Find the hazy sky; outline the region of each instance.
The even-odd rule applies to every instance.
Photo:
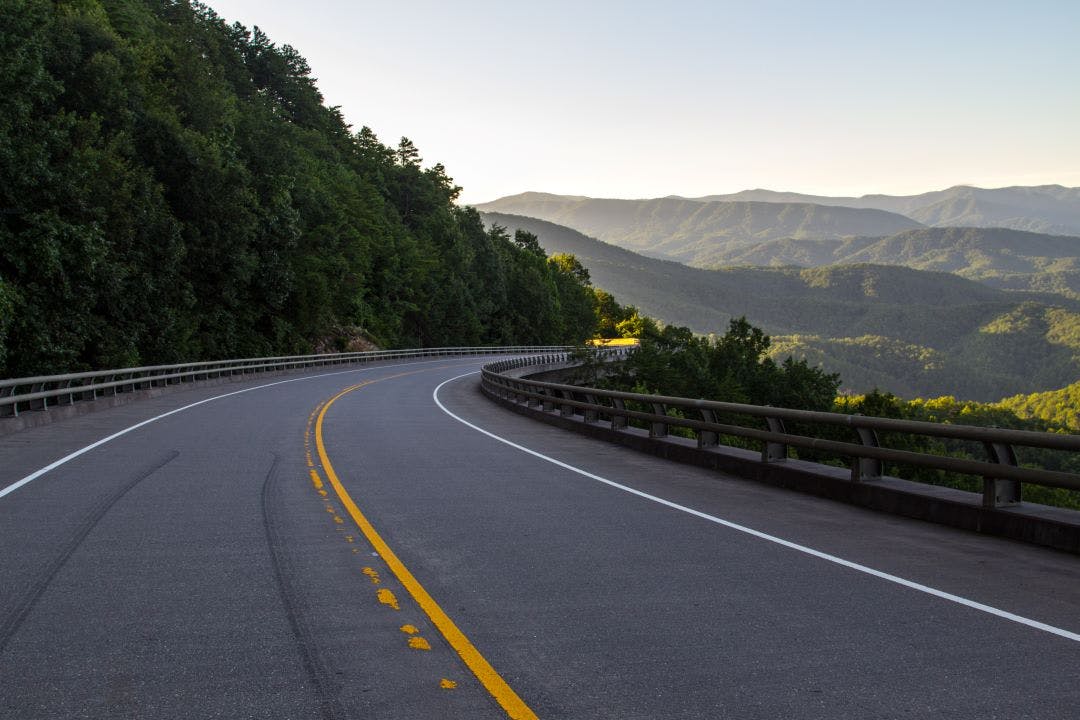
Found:
[[[420,148],[426,166],[441,161],[464,191],[462,201],[476,203],[527,190],[606,197],[697,196],[757,187],[822,194],[914,193],[962,183],[992,187],[1016,184],[1080,184],[1080,1],[841,0],[567,1],[384,0],[380,2],[212,0],[208,4],[227,20],[261,27],[276,44],[293,44],[308,60],[328,104],[339,106],[353,127],[370,126],[386,145],[406,135]]]

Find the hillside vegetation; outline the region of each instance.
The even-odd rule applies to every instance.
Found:
[[[1072,433],[1080,433],[1080,380],[1064,388],[1027,395],[1019,395],[1003,399],[1000,405],[1022,418],[1028,418],[1042,421],[1050,426],[1062,429]]]
[[[1004,292],[951,274],[877,265],[800,268],[732,268],[705,270],[643,256],[585,236],[574,230],[532,218],[484,213],[485,222],[535,232],[546,251],[572,253],[588,268],[593,281],[650,316],[706,334],[723,332],[731,318],[743,316],[772,336],[771,356],[780,360],[790,354],[841,375],[843,390],[865,392],[879,387],[906,396],[952,396],[992,402],[1005,396],[1066,386],[1080,376],[1080,303],[1050,294]]]
[[[31,0],[5,4],[0,32],[0,376],[341,348],[361,334],[385,346],[569,342],[582,340],[593,331],[592,292],[572,262],[549,261],[532,237],[485,229],[476,211],[453,204],[459,191],[441,164],[424,165],[417,147],[404,137],[394,148],[384,145],[366,128],[354,133],[336,108],[325,107],[305,59],[290,45],[277,46],[261,31],[227,24],[202,4],[142,0]]]

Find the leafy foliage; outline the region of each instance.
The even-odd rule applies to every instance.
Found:
[[[650,317],[641,315],[637,308],[631,305],[620,305],[611,293],[595,288],[593,296],[593,311],[597,321],[597,337],[604,339],[625,338],[639,338],[656,336],[660,331],[656,321]]]
[[[999,404],[1003,408],[1007,408],[1020,418],[1025,419],[1039,420],[1045,423],[1051,428],[1072,433],[1080,433],[1080,381],[1061,389],[1027,395],[1018,395],[1003,399]]]
[[[743,318],[730,320],[728,331],[723,336],[697,336],[686,327],[670,326],[651,330],[641,338],[641,343],[622,365],[621,372],[610,377],[611,384],[622,389],[636,388],[642,392],[761,405],[771,405],[813,410],[831,409],[840,378],[789,357],[779,364],[768,357],[770,338]]]
[[[336,108],[326,107],[304,58],[290,45],[276,45],[259,29],[227,24],[201,3],[142,0],[18,0],[5,4],[0,32],[0,375],[22,375],[193,359],[309,351],[328,337],[339,346],[356,333],[396,346],[577,341],[591,335],[596,320],[582,309],[592,300],[587,278],[566,260],[549,263],[540,250],[514,242],[502,228],[485,229],[476,211],[454,205],[459,191],[440,163],[425,168],[419,150],[405,137],[395,149],[383,145],[367,127],[353,133]]]

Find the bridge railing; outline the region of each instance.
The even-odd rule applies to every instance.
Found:
[[[252,358],[138,367],[0,380],[0,417],[11,417],[23,412],[70,404],[152,388],[218,378],[239,376],[404,358],[474,355],[553,353],[566,351],[568,346],[510,346],[506,347],[458,347],[387,350],[310,355]]]
[[[509,370],[531,364],[531,357],[486,364],[481,375],[484,392],[567,417],[579,415],[584,423],[609,423],[612,430],[626,432],[632,419],[644,424],[652,438],[665,438],[675,427],[688,429],[701,448],[718,447],[722,434],[759,441],[762,463],[784,462],[789,456],[788,447],[803,448],[851,459],[851,481],[862,482],[882,478],[885,462],[889,462],[983,477],[983,504],[989,508],[1019,504],[1023,482],[1080,491],[1080,474],[1022,466],[1017,461],[1016,449],[1021,447],[1080,452],[1080,436],[883,418],[624,392],[550,382],[505,374]],[[980,443],[987,457],[982,460],[883,447],[878,433],[902,434]],[[790,433],[784,424],[825,425],[849,427],[859,442],[849,442]],[[767,429],[733,423],[732,416],[759,418]],[[574,364],[574,355],[562,354],[563,363]]]

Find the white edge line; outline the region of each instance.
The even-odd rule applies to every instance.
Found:
[[[274,382],[243,389],[204,399],[145,420],[126,428],[73,452],[30,474],[0,490],[0,499],[53,470],[94,449],[144,426],[178,413],[210,402],[252,391],[278,385],[370,370],[398,367],[409,365],[443,362],[450,357],[414,362],[353,368],[346,370],[307,376]]]
[[[433,391],[433,400],[442,411],[459,422],[489,437],[528,454],[580,475],[659,504],[787,548],[930,595],[1070,640],[1080,642],[1080,634],[1050,625],[912,581],[753,529],[664,499],[616,482],[563,462],[508,440],[478,426],[458,416],[443,405],[438,396],[440,389],[447,384],[480,372],[472,371],[449,379],[439,384]]]

